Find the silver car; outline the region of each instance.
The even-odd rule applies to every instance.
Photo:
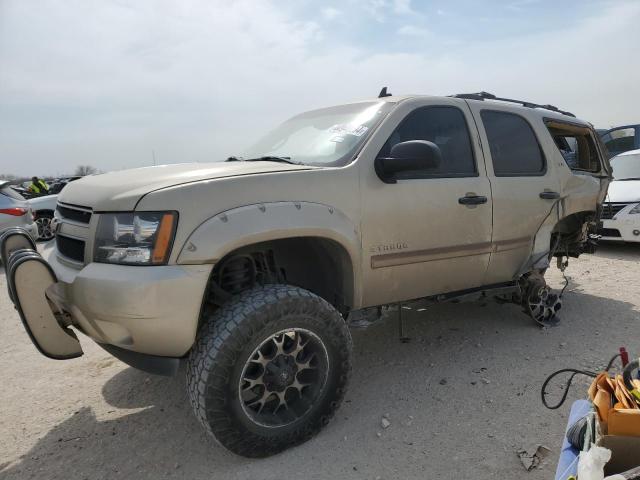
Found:
[[[7,181],[0,180],[0,234],[11,227],[21,227],[27,230],[35,241],[38,237],[38,230],[37,226],[34,222],[33,213],[30,205],[19,193],[12,189]]]

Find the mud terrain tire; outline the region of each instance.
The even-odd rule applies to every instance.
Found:
[[[231,452],[247,457],[265,457],[304,442],[314,436],[328,423],[343,399],[351,368],[352,340],[344,319],[328,302],[308,291],[288,285],[269,285],[253,288],[238,295],[203,321],[194,346],[188,359],[187,386],[191,403],[197,417],[209,433]],[[242,395],[260,397],[262,403],[246,401]],[[248,389],[255,382],[257,386]]]

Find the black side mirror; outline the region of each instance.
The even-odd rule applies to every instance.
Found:
[[[374,164],[377,175],[384,183],[397,183],[396,174],[401,172],[408,171],[432,170],[440,166],[441,160],[441,153],[439,147],[432,142],[421,140],[413,140],[395,144],[391,149],[389,157],[377,157]]]

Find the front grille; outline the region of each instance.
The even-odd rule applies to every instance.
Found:
[[[84,263],[84,258],[85,242],[83,241],[57,234],[56,237],[56,244],[58,252],[69,259],[82,263]]]
[[[611,219],[619,212],[624,208],[630,204],[628,203],[604,203],[601,216],[601,219]]]
[[[58,204],[57,211],[62,218],[70,220],[76,222],[88,224],[90,221],[92,215],[91,211],[80,209],[72,208]]]
[[[598,234],[604,237],[608,237],[619,238],[621,237],[621,233],[618,229],[606,228],[602,228],[598,230]]]

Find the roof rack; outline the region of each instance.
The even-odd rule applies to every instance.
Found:
[[[568,116],[575,117],[573,113],[561,110],[554,106],[549,104],[545,105],[536,104],[531,102],[506,98],[498,97],[490,93],[482,91],[484,92],[451,95],[452,97],[465,99],[478,100],[482,101],[487,100],[494,100],[519,104],[528,108],[540,108],[560,113]]]

